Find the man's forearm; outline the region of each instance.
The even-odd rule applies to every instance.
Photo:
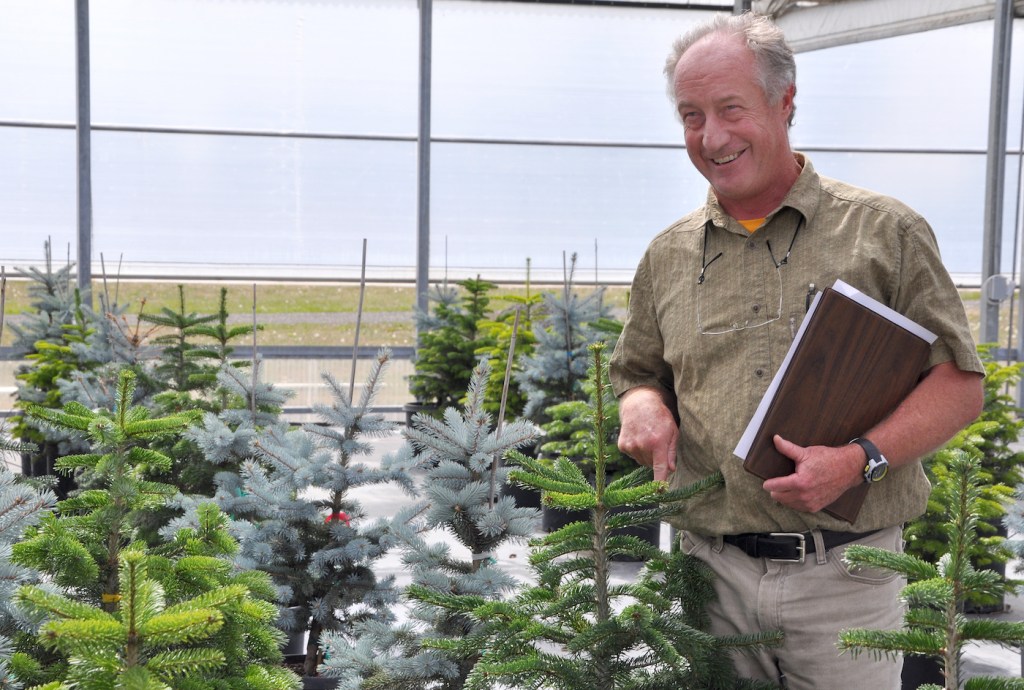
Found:
[[[934,366],[891,415],[871,430],[865,430],[863,435],[871,439],[881,450],[892,466],[897,467],[913,461],[939,448],[981,413],[984,402],[984,389],[981,375],[973,372],[963,372],[951,361]]]

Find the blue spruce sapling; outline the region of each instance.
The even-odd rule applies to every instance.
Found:
[[[323,674],[339,678],[341,690],[380,688],[462,688],[481,650],[473,648],[448,649],[436,646],[447,640],[462,640],[479,626],[468,616],[435,603],[438,596],[471,595],[490,601],[504,597],[520,583],[495,565],[494,552],[511,541],[526,539],[533,534],[539,517],[537,509],[517,507],[511,497],[504,495],[508,470],[497,461],[511,450],[533,442],[537,433],[535,426],[519,420],[494,428],[485,407],[489,368],[484,361],[473,369],[463,411],[448,407],[441,420],[427,415],[415,415],[413,427],[406,432],[409,441],[420,450],[420,459],[428,469],[424,480],[425,502],[406,509],[395,523],[405,542],[403,561],[411,570],[412,582],[405,593],[410,605],[410,619],[395,625],[368,621],[362,625],[355,641],[338,635],[327,636],[325,644],[329,654],[323,668]],[[433,543],[422,533],[437,528],[454,535],[462,554],[445,543]]]
[[[350,490],[393,482],[413,496],[416,488],[409,472],[415,464],[410,448],[384,458],[379,468],[355,461],[373,450],[367,439],[392,434],[398,426],[371,409],[391,353],[385,349],[377,355],[357,403],[352,403],[348,390],[326,373],[323,377],[334,397],[334,404],[314,407],[324,423],[287,431],[276,425],[257,432],[250,441],[255,457],[242,463],[239,475],[217,474],[217,501],[230,516],[247,523],[249,530],[242,542],[243,555],[250,564],[267,572],[291,594],[282,624],[289,630],[308,631],[304,672],[311,677],[322,660],[321,636],[328,632],[349,636],[357,623],[369,620],[389,621],[398,595],[392,577],[378,581],[371,566],[395,544],[387,519],[367,524],[363,510]]]
[[[18,587],[39,581],[38,572],[11,562],[11,546],[19,540],[26,529],[34,525],[55,506],[56,498],[50,490],[37,488],[24,481],[18,481],[18,476],[8,470],[5,464],[0,466],[0,690],[16,690],[21,687],[17,673],[9,665],[14,641],[17,637],[35,634],[34,630],[16,608],[12,606],[13,597]],[[0,437],[0,456],[7,451],[29,450]]]
[[[589,361],[588,346],[603,339],[602,333],[591,325],[609,314],[603,304],[603,287],[583,297],[573,291],[573,276],[576,260],[574,253],[563,289],[559,293],[543,293],[543,317],[534,316],[533,331],[535,342],[533,353],[522,360],[522,370],[517,373],[516,379],[527,398],[523,413],[525,417],[541,423],[547,420],[546,409],[558,403],[586,398],[582,386],[586,378]]]

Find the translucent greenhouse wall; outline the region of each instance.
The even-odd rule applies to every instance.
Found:
[[[362,237],[367,239],[370,277],[412,278],[416,254],[416,148],[418,76],[418,5],[413,0],[92,0],[90,8],[94,270],[123,256],[127,270],[174,275],[357,276]],[[707,185],[690,167],[660,73],[672,39],[707,12],[454,0],[433,0],[431,274],[516,279],[529,256],[535,271],[561,275],[563,252],[579,252],[581,277],[627,282],[649,238],[703,200]],[[794,147],[810,153],[819,172],[900,197],[932,221],[949,271],[967,277],[980,274],[992,37],[991,21],[800,54]],[[74,1],[70,0],[5,0],[0,7],[0,262],[8,267],[40,262],[43,240],[52,236],[58,257],[76,252]],[[1003,255],[1004,271],[1013,270],[1021,142],[1024,46],[1013,45]]]

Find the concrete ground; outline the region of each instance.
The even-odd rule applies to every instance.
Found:
[[[1022,677],[1022,655],[1018,649],[1008,649],[992,644],[972,644],[967,647],[964,659],[964,679],[980,675],[1008,677]],[[363,487],[351,495],[360,501],[368,519],[387,516],[412,500],[394,486]],[[525,582],[530,581],[532,574],[528,564],[529,548],[525,543],[504,545],[496,554],[499,567]],[[407,584],[410,579],[402,564],[400,553],[392,552],[379,561],[375,569],[379,576],[395,575],[399,585]],[[386,454],[400,448],[404,440],[399,432],[375,442],[375,451],[372,457],[362,460],[369,465],[376,463]],[[1024,621],[1024,598],[1018,595],[1006,598],[1006,610],[1002,613],[984,615],[986,617],[1017,621]],[[638,563],[613,563],[612,577],[615,582],[628,582],[636,577],[643,565]],[[431,537],[448,542],[456,549],[460,548],[454,538],[438,529]],[[661,547],[667,549],[671,541],[668,525],[662,525]],[[1007,574],[1013,578],[1016,564],[1008,564]],[[468,552],[462,556],[468,558]]]

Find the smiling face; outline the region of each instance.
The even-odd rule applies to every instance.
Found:
[[[758,70],[754,56],[739,36],[725,34],[712,34],[700,40],[685,52],[676,65],[673,78],[677,109],[684,126],[687,152],[695,167],[709,181],[725,211],[735,218],[742,220],[763,217],[776,208],[794,183],[800,171],[788,141],[788,119],[793,106],[795,86],[791,84],[777,103],[770,103],[758,78]]]

